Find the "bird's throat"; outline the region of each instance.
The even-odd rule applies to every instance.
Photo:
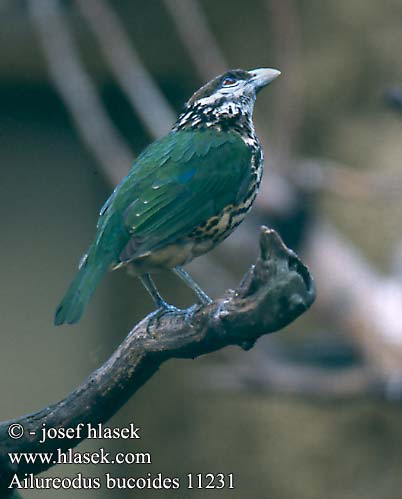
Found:
[[[214,128],[220,131],[229,131],[231,130],[239,132],[243,131],[248,134],[255,135],[252,119],[253,108],[255,99],[249,97],[240,100],[232,101],[223,100],[213,101],[198,101],[196,105],[191,106],[182,112],[174,125],[173,131],[189,129],[197,129]]]

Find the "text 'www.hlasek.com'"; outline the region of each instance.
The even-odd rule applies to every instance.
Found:
[[[8,453],[10,468],[14,471],[7,488],[26,489],[99,489],[103,487],[107,489],[129,489],[176,490],[181,488],[192,489],[234,489],[234,478],[232,473],[184,473],[177,476],[167,476],[160,472],[135,473],[119,474],[104,473],[100,476],[86,475],[84,471],[71,476],[36,476],[37,472],[45,470],[57,464],[94,465],[151,465],[153,461],[151,453],[144,450],[134,450],[122,452],[106,450],[103,446],[94,451],[80,452],[72,448],[85,438],[95,440],[130,440],[134,444],[141,440],[141,428],[132,423],[124,427],[106,427],[101,424],[81,423],[74,427],[65,428],[61,427],[54,428],[43,425],[39,431],[31,431],[20,424],[14,423],[8,427],[9,438],[22,444],[25,440],[27,445],[18,446],[18,451]],[[46,445],[46,451],[40,451]]]

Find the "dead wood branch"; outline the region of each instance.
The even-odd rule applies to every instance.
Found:
[[[223,297],[206,306],[195,306],[191,320],[179,314],[164,315],[158,323],[154,322],[148,331],[148,317],[137,324],[105,364],[89,376],[85,382],[64,399],[33,414],[0,424],[0,484],[7,485],[15,474],[21,477],[26,473],[38,473],[52,465],[20,463],[12,468],[8,460],[8,452],[52,452],[59,448],[65,450],[78,444],[79,440],[54,439],[41,444],[36,436],[31,436],[30,432],[39,432],[43,425],[54,428],[76,427],[78,423],[104,423],[125,404],[128,399],[156,372],[162,363],[172,358],[194,358],[231,345],[238,345],[246,350],[251,348],[260,336],[277,331],[291,322],[310,307],[315,297],[314,285],[308,270],[294,253],[285,246],[277,233],[266,228],[262,228],[260,240],[260,256],[244,277],[237,290],[229,290]],[[25,431],[23,438],[14,440],[9,437],[8,430],[11,423],[20,423]]]

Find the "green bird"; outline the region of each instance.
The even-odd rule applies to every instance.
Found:
[[[80,262],[78,272],[57,310],[54,321],[56,325],[78,322],[101,278],[108,270],[128,266],[141,280],[155,302],[158,316],[177,309],[163,300],[149,274],[163,269],[171,269],[191,287],[203,304],[210,303],[210,299],[182,267],[195,258],[209,251],[228,236],[240,224],[251,207],[256,196],[263,172],[263,152],[253,126],[252,116],[256,93],[280,75],[278,70],[263,68],[249,71],[236,69],[217,77],[199,89],[188,101],[169,134],[153,142],[138,157],[128,174],[118,185],[101,209],[94,240]]]

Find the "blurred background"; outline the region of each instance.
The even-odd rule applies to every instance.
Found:
[[[171,361],[109,422],[113,427],[134,423],[143,428],[140,443],[127,441],[84,442],[78,450],[151,451],[153,465],[122,467],[59,466],[43,475],[72,476],[79,472],[85,475],[144,476],[148,473],[182,477],[191,472],[234,473],[235,490],[219,490],[219,498],[400,498],[402,487],[402,92],[402,3],[398,0],[367,1],[225,0],[0,0],[0,201],[2,220],[0,280],[0,416],[2,420],[32,412],[63,397],[106,360],[135,322],[152,310],[152,302],[138,281],[119,271],[104,278],[81,322],[73,327],[54,328],[53,312],[75,272],[80,257],[91,240],[100,207],[137,154],[154,139],[169,130],[182,105],[199,86],[227,68],[276,67],[283,75],[258,97],[255,115],[256,129],[264,145],[266,161],[265,179],[254,210],[237,232],[212,253],[190,264],[189,271],[213,298],[237,283],[258,253],[258,228],[262,223],[276,228],[285,240],[307,262],[316,280],[318,298],[311,310],[290,327],[261,341],[248,353],[231,348],[195,361]],[[75,497],[205,497],[205,491],[106,491],[73,491]],[[171,274],[156,277],[163,296],[178,306],[189,306],[194,298]],[[67,497],[72,491],[27,491],[23,497]]]

